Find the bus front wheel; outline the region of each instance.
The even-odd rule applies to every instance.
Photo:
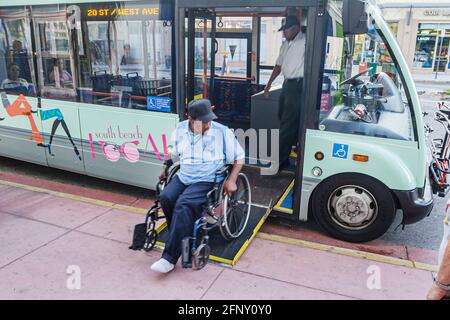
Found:
[[[317,223],[326,231],[334,237],[349,242],[365,242],[373,240],[383,235],[390,227],[395,217],[396,209],[394,198],[388,189],[379,181],[364,175],[356,174],[342,174],[330,178],[322,182],[316,189],[312,197],[312,210]]]

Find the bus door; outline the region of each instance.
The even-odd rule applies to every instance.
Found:
[[[267,117],[262,111],[278,108],[278,99],[266,99],[263,95],[264,85],[257,82],[257,70],[259,47],[254,45],[260,43],[261,34],[258,25],[260,16],[283,17],[287,11],[286,6],[273,7],[273,3],[268,2],[266,7],[249,9],[245,7],[233,6],[222,3],[207,3],[208,7],[202,7],[194,2],[184,1],[185,10],[180,10],[180,19],[186,11],[188,23],[183,23],[184,29],[178,34],[187,34],[187,38],[184,42],[187,54],[183,54],[183,48],[178,59],[182,57],[187,61],[178,61],[179,65],[186,63],[187,69],[187,83],[186,102],[190,101],[195,98],[206,97],[210,99],[215,107],[214,111],[218,117],[216,121],[227,126],[235,131],[242,145],[246,149],[247,163],[255,168],[254,180],[252,184],[257,185],[261,183],[266,186],[275,184],[262,179],[259,170],[261,165],[267,166],[266,156],[260,154],[268,152],[261,151],[258,134],[261,128],[265,134],[275,128],[276,116],[277,112],[273,112],[274,116],[264,121]],[[273,202],[278,201],[277,192],[280,196],[295,177],[292,173],[276,191],[272,190],[257,202],[267,206],[271,202],[266,200],[274,196]],[[281,18],[277,24],[271,24],[269,32],[275,32],[280,28]],[[275,50],[274,56],[278,54],[281,38]],[[280,87],[277,92],[272,95],[279,94]]]
[[[39,88],[40,106],[38,113],[39,121],[42,125],[42,130],[45,140],[48,165],[52,167],[84,173],[85,169],[81,154],[82,149],[81,132],[77,99],[77,79],[75,55],[77,53],[72,38],[76,35],[75,30],[70,30],[67,21],[68,12],[65,7],[40,8],[36,7],[32,14],[36,52],[37,78]]]
[[[261,127],[253,127],[252,112],[262,115],[258,108],[261,103],[271,103],[271,99],[266,101],[263,95],[264,85],[257,83],[255,79],[257,75],[258,49],[255,45],[258,41],[259,31],[257,25],[259,16],[283,17],[288,13],[287,6],[297,7],[312,2],[283,0],[283,6],[274,7],[273,1],[260,0],[254,8],[252,1],[221,1],[217,0],[200,1],[178,0],[176,9],[178,25],[177,33],[177,65],[183,72],[178,72],[177,86],[179,95],[177,101],[179,109],[186,109],[185,102],[192,100],[198,94],[202,97],[211,98],[215,107],[214,111],[218,117],[216,121],[236,130],[234,132],[242,146],[248,145],[251,150],[246,152],[247,160],[259,160],[259,152],[254,152],[258,146],[258,129],[268,129]],[[293,173],[274,176],[277,170],[262,172],[262,166],[256,164],[244,168],[252,186],[252,203],[251,214],[252,220],[247,227],[249,234],[255,234],[272,211],[273,206],[288,186],[296,181]],[[238,240],[246,243],[236,243],[228,242],[212,246],[211,255],[225,259],[231,253],[233,262],[252,240],[244,236]],[[230,32],[217,24],[226,17],[233,17],[227,21],[239,22],[239,27],[244,26],[244,32]],[[268,32],[276,32],[281,26],[274,23]],[[202,81],[200,86],[194,86],[194,79]],[[281,38],[274,51],[278,54],[281,42]],[[294,195],[301,195],[301,183]],[[290,196],[291,212],[295,203]],[[293,218],[298,211],[298,207],[290,214]],[[303,155],[303,144],[299,149]],[[185,24],[186,14],[189,21]],[[245,62],[239,66],[238,61]],[[246,6],[251,2],[253,7]],[[184,72],[186,65],[187,77]],[[301,169],[298,174],[301,178]],[[180,91],[187,88],[186,92]],[[273,159],[275,163],[279,159]]]
[[[0,155],[33,162],[43,165],[47,164],[45,149],[45,144],[42,134],[42,124],[37,114],[38,106],[38,99],[36,98],[37,86],[33,58],[32,31],[30,13],[29,9],[16,7],[18,8],[5,8],[0,11],[0,89],[1,93],[0,120]]]
[[[216,29],[215,16],[204,10],[189,9],[188,14],[187,52],[188,69],[187,86],[187,102],[199,98],[207,98],[211,99],[214,91],[215,53],[217,48],[217,43],[215,39],[215,31]]]

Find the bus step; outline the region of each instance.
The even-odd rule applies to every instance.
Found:
[[[292,181],[285,190],[273,208],[274,213],[278,212],[290,214],[293,214],[293,196],[294,184],[295,180],[292,180]]]

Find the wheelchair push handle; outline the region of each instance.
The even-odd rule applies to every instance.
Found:
[[[169,159],[165,161],[164,162],[164,166],[163,171],[159,177],[158,184],[157,182],[156,189],[156,194],[159,195],[162,191],[167,183],[167,179],[169,179],[169,175],[170,171],[171,168],[174,164],[173,160]]]

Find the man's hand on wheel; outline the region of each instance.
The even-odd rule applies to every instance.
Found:
[[[235,191],[236,193],[237,189],[236,181],[229,179],[225,182],[224,187],[224,195],[226,195],[231,196]]]

